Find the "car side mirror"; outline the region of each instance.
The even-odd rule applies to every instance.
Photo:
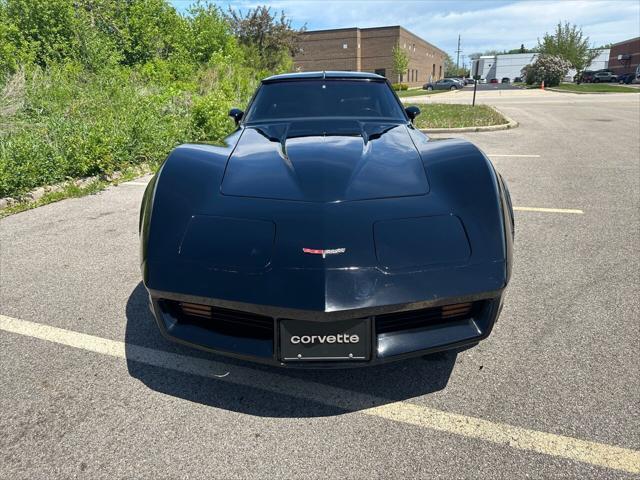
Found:
[[[405,107],[405,111],[410,120],[413,122],[416,117],[421,113],[420,109],[416,106],[410,106],[406,108]]]
[[[236,124],[237,126],[243,117],[244,113],[244,112],[238,108],[234,108],[230,110],[228,115],[233,118]]]

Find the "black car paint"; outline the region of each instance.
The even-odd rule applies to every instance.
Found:
[[[229,338],[200,329],[178,328],[162,306],[162,298],[212,305],[281,318],[318,322],[371,317],[385,313],[483,299],[487,302],[475,322],[394,335],[372,335],[373,364],[475,343],[488,336],[501,308],[503,295],[511,274],[513,216],[506,186],[486,157],[473,144],[458,140],[431,141],[407,120],[390,122],[324,120],[326,135],[292,135],[305,129],[304,120],[273,124],[240,124],[221,146],[189,144],[176,147],[150,182],[144,196],[140,217],[141,265],[144,279],[161,332],[174,341],[236,357],[283,366],[279,354],[278,320],[274,322],[274,336],[271,344]],[[446,241],[412,229],[437,225],[454,231],[459,245],[468,244],[468,254],[445,255],[435,259],[423,254],[420,261],[381,262],[380,251],[392,251],[404,245],[402,239],[423,233],[436,250],[447,253]],[[323,257],[303,254],[302,248],[346,248],[345,254]],[[376,228],[386,223],[398,227],[398,239],[387,233],[376,238]],[[333,74],[364,81],[383,81],[375,76]],[[320,363],[307,366],[330,367],[356,365],[356,363]],[[282,81],[304,81],[305,75],[283,77]],[[246,232],[260,232],[253,243]]]

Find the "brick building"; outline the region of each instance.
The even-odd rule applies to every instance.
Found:
[[[640,62],[640,37],[639,37],[611,45],[609,57],[608,67],[614,74],[618,75],[635,72]]]
[[[432,79],[436,80],[443,77],[445,52],[400,26],[390,26],[371,28],[351,28],[309,31],[303,34],[300,41],[301,50],[294,58],[295,71],[311,71],[334,70],[371,72],[386,76],[393,84],[400,81],[413,86],[419,86]],[[409,60],[407,71],[400,76],[393,72],[392,48],[397,45],[405,51]]]

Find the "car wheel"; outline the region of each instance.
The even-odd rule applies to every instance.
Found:
[[[599,83],[599,78],[598,80],[597,78],[593,80],[593,83]]]
[[[456,87],[455,86],[451,86],[450,89],[451,91],[456,90]]]
[[[432,91],[433,89],[433,87],[432,86],[428,86],[427,89],[428,91]]]

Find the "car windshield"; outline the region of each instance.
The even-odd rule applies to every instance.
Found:
[[[265,83],[259,89],[246,116],[247,122],[255,122],[307,118],[338,117],[364,119],[378,119],[407,121],[403,110],[386,82],[377,81],[321,79]]]

